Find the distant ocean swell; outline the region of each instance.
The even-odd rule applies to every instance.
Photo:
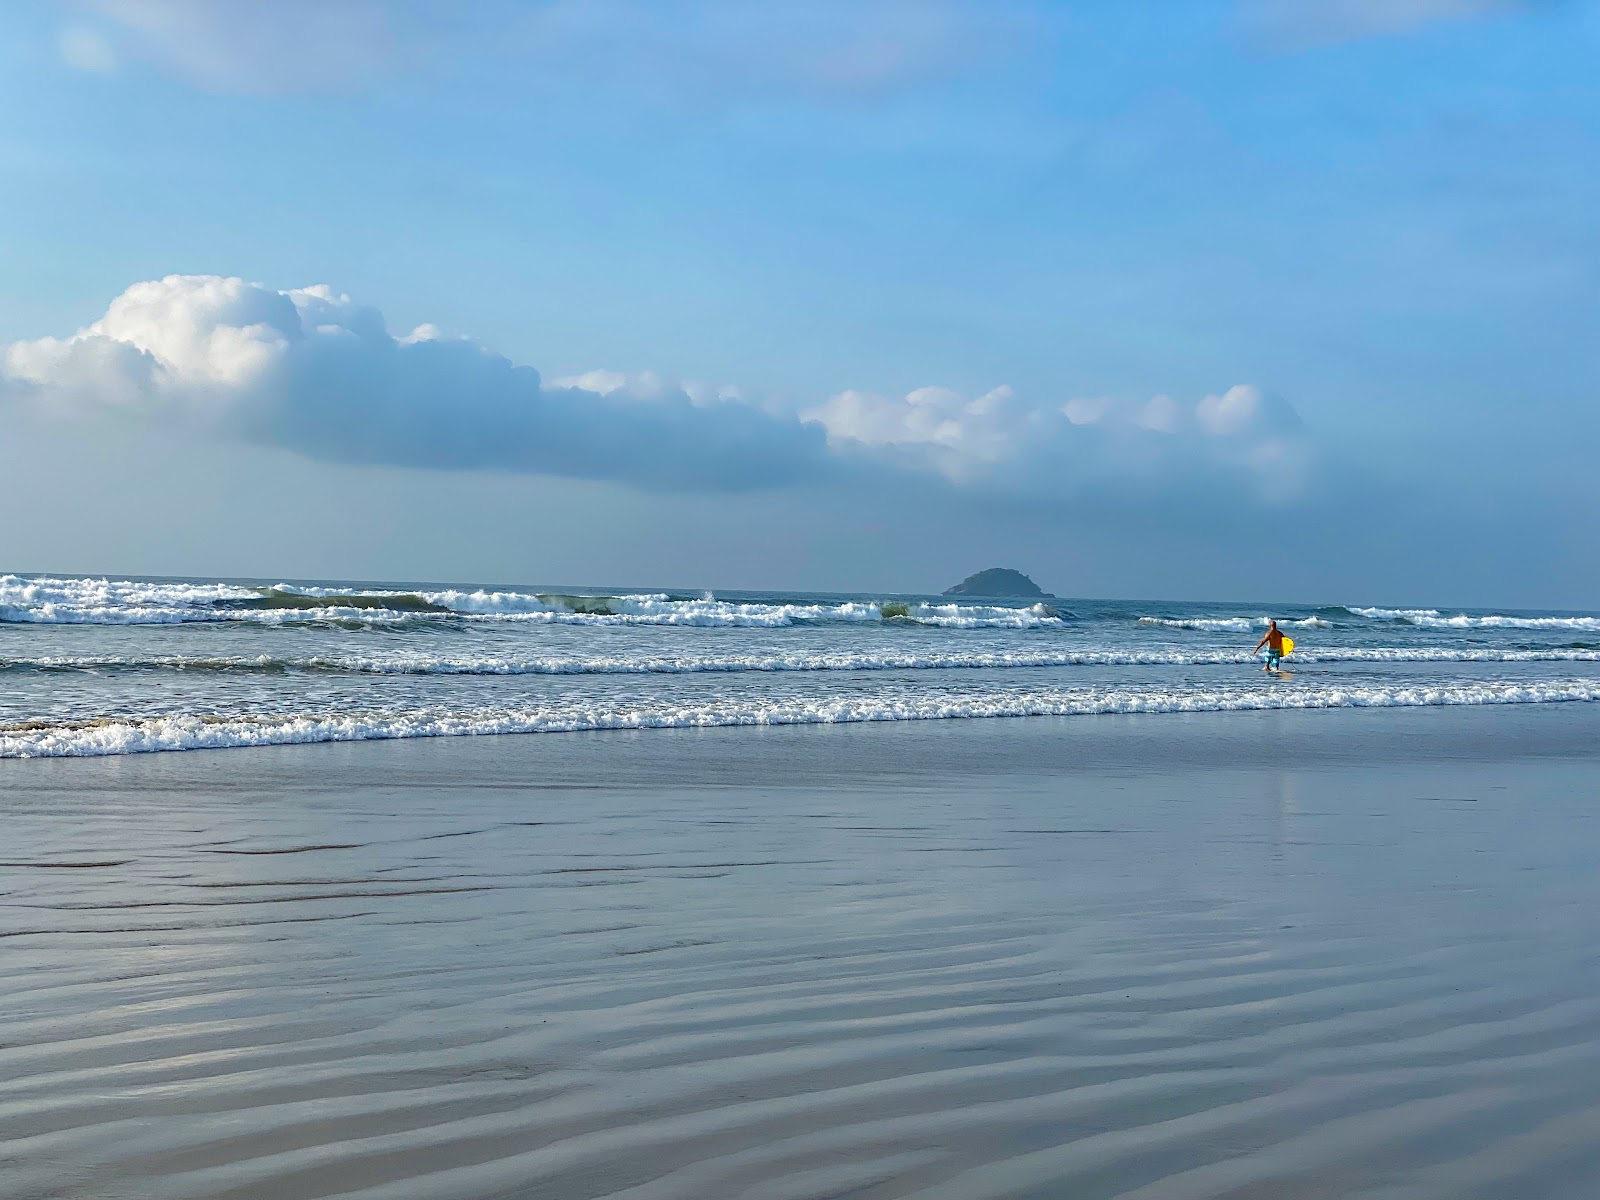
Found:
[[[1068,615],[1046,605],[1009,606],[865,600],[833,604],[727,602],[708,594],[697,598],[658,593],[598,595],[504,591],[359,591],[280,584],[270,587],[177,584],[0,576],[0,624],[152,625],[231,621],[261,624],[409,624],[441,619],[588,625],[642,625],[773,628],[803,623],[901,622],[955,628],[1031,628],[1063,625]]]
[[[436,708],[360,713],[307,712],[276,715],[251,714],[29,722],[0,728],[0,758],[87,756],[383,739],[672,728],[701,728],[1047,716],[1433,706],[1537,704],[1600,701],[1600,680],[1578,678],[1519,684],[1498,683],[1385,687],[1369,686],[1195,690],[1073,689],[996,690],[928,697],[912,691],[876,697],[770,701],[741,698],[677,705],[665,700],[626,706],[592,706],[570,701],[541,706],[460,711]]]
[[[399,590],[318,587],[302,585],[245,586],[221,583],[123,581],[0,575],[0,624],[69,625],[152,625],[229,622],[276,626],[308,625],[359,628],[402,628],[442,621],[568,625],[778,628],[808,624],[895,624],[954,629],[1065,629],[1080,624],[1080,616],[1051,603],[977,604],[865,598],[835,602],[733,601],[658,593],[598,595],[477,589]],[[1507,630],[1600,632],[1600,617],[1585,615],[1450,614],[1440,610],[1333,606],[1281,622],[1285,628],[1304,630],[1399,625],[1438,630]],[[1096,619],[1172,631],[1245,633],[1266,626],[1265,614],[1195,616],[1106,612]]]
[[[299,657],[105,656],[47,656],[0,658],[0,672],[85,672],[152,671],[269,674],[294,672],[392,676],[633,675],[1037,669],[1082,666],[1223,666],[1249,664],[1260,660],[1247,651],[1082,651],[1055,652],[921,653],[819,652],[762,655],[597,657],[511,656],[324,655]],[[1600,662],[1600,649],[1585,647],[1498,650],[1419,647],[1336,647],[1295,651],[1294,663],[1489,663]]]

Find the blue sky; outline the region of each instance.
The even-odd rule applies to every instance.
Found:
[[[1552,0],[1156,0],[1109,3],[580,0],[467,4],[99,2],[18,5],[0,44],[0,461],[14,494],[41,516],[0,532],[0,569],[923,590],[996,562],[1022,567],[1061,593],[1596,606],[1600,357],[1600,5]]]

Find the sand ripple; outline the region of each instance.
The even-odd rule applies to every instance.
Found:
[[[222,788],[204,764],[122,765],[85,786],[91,764],[39,764],[8,812],[13,834],[0,871],[0,1192],[9,1197],[311,1198],[625,1197],[629,1200],[1074,1197],[1201,1198],[1587,1197],[1600,1168],[1600,974],[1587,929],[1596,890],[1587,846],[1524,820],[1527,810],[1583,821],[1583,764],[1286,772],[1276,768],[1169,776],[1090,770],[1069,779],[979,777],[866,788],[622,781],[615,788],[516,786],[515,779],[464,779],[461,748],[360,746],[287,751],[255,784]],[[819,755],[892,742],[815,740]]]

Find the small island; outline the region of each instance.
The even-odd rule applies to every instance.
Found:
[[[1018,571],[1006,568],[990,568],[969,576],[960,583],[946,590],[943,595],[969,595],[999,598],[1022,598],[1055,599],[1053,595],[1045,592],[1026,575]]]

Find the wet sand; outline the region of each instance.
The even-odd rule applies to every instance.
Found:
[[[706,1198],[940,1198],[1587,1198],[1600,1194],[1599,706],[1046,719],[459,739],[0,763],[0,1196],[24,1197]]]

